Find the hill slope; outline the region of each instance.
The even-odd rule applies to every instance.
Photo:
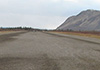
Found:
[[[85,10],[87,11],[82,11],[82,12],[75,16],[69,17],[62,25],[57,28],[57,30],[65,30],[72,29],[70,30],[80,31],[78,30],[85,31],[83,30],[88,31],[100,31],[100,11],[94,10]]]

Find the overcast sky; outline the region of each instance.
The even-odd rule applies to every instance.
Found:
[[[76,15],[80,12],[84,10],[91,9],[100,10],[100,0],[0,0],[0,26],[2,27],[19,26],[25,26],[38,28],[51,29],[55,28],[62,24],[69,16]]]

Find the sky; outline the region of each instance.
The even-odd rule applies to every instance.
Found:
[[[20,26],[25,27],[30,27],[44,29],[54,29],[56,28],[64,22],[67,18],[71,16],[76,15],[82,11],[85,10],[89,9],[100,10],[100,0],[0,0],[0,27],[16,27]]]

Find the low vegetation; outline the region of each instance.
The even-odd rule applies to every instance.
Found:
[[[1,27],[0,30],[0,32],[4,32],[15,31],[20,31],[24,30],[31,31],[41,31],[41,29],[39,29],[28,27]]]
[[[57,33],[66,34],[71,35],[75,35],[88,37],[96,38],[100,39],[100,32],[90,31],[92,32],[84,31],[83,32],[77,31],[52,31],[50,32]]]

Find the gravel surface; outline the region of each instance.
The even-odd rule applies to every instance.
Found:
[[[10,34],[6,37],[7,36],[0,36],[0,70],[100,70],[100,44],[98,44],[90,42],[83,41],[78,39],[74,39],[70,37],[69,38],[64,36],[60,36],[48,34],[40,32],[29,32],[21,34],[19,33],[13,34],[15,35]],[[2,41],[2,38],[6,39],[4,40],[6,41]]]

